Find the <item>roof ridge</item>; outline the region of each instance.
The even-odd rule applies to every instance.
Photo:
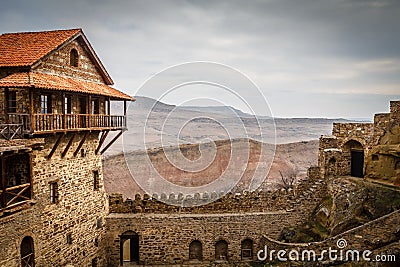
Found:
[[[11,35],[28,34],[46,33],[54,32],[58,32],[75,31],[82,31],[82,28],[71,28],[69,29],[64,29],[52,30],[34,31],[30,31],[14,32],[2,33],[1,36],[6,35]]]

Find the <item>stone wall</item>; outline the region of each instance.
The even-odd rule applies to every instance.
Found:
[[[86,48],[83,44],[83,41],[79,38],[66,45],[55,52],[41,62],[34,70],[35,71],[49,74],[53,74],[71,77],[100,83],[104,83],[104,80],[100,73],[98,69],[94,64]],[[78,67],[70,66],[70,50],[75,49],[78,53]]]
[[[83,158],[80,153],[75,158],[73,154],[84,134],[77,134],[66,156],[61,159],[61,155],[72,134],[66,134],[50,161],[46,158],[54,144],[57,136],[48,135],[45,139],[44,149],[34,149],[31,153],[32,181],[33,191],[32,202],[21,210],[10,215],[0,217],[0,266],[20,266],[20,246],[22,239],[26,236],[31,236],[34,241],[36,266],[62,266],[69,264],[76,266],[90,266],[92,259],[97,258],[99,266],[105,266],[103,239],[106,223],[105,217],[108,209],[107,201],[103,186],[101,163],[101,157],[94,152],[98,144],[98,132],[92,132],[87,138],[82,148],[85,152]],[[55,204],[50,203],[50,182],[57,182],[59,199]],[[94,190],[93,171],[99,171],[100,189]],[[68,233],[72,238],[71,244],[66,243]]]
[[[175,202],[186,199],[193,204],[200,204],[204,197],[208,198],[217,197],[216,193],[206,194],[182,198],[173,195],[153,196],[138,196],[133,200],[128,199],[124,200],[120,194],[110,195],[110,213],[107,217],[107,241],[109,266],[117,266],[120,258],[121,236],[128,231],[137,233],[139,237],[139,255],[140,263],[147,264],[177,264],[188,263],[189,257],[189,246],[192,241],[199,240],[203,247],[203,266],[215,261],[215,244],[220,240],[228,241],[228,262],[241,262],[241,242],[246,239],[251,239],[253,243],[253,260],[255,260],[255,250],[264,234],[277,238],[284,227],[296,225],[303,223],[313,211],[315,207],[326,194],[326,184],[319,176],[319,170],[317,166],[309,170],[309,178],[300,183],[294,190],[269,192],[245,192],[241,194],[228,194],[213,202],[204,206],[184,207],[168,205],[163,202]]]
[[[322,250],[327,250],[331,248],[338,251],[336,255],[340,255],[338,244],[338,240],[342,239],[346,241],[346,246],[341,249],[344,251],[344,257],[347,250],[358,250],[361,259],[364,251],[369,250],[373,252],[369,257],[374,260],[376,255],[396,255],[396,262],[399,262],[398,254],[400,235],[399,227],[400,219],[400,211],[398,210],[389,214],[347,231],[335,236],[329,238],[321,242],[303,243],[297,243],[295,244],[279,242],[268,236],[264,236],[259,242],[260,246],[258,249],[265,249],[265,245],[267,247],[269,252],[273,250],[284,250],[287,252],[286,259],[290,250],[295,250],[300,252],[306,250],[310,250],[315,251],[317,256],[320,256]],[[370,262],[370,265],[361,265],[364,266],[386,266],[384,262],[380,264],[376,262]],[[333,264],[334,261],[326,261],[328,257],[325,257],[325,264]],[[394,248],[395,246],[397,250],[396,254],[390,254],[395,252],[390,249]]]

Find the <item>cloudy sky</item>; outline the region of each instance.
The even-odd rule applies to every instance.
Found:
[[[165,1],[93,1],[15,0],[2,3],[0,11],[0,32],[30,31],[72,28],[82,28],[114,80],[117,88],[134,95],[143,83],[153,75],[173,65],[194,61],[207,61],[225,64],[247,75],[260,89],[268,101],[274,115],[280,117],[328,117],[371,118],[374,113],[388,112],[388,100],[400,99],[400,0],[329,0],[313,1],[309,0],[219,1],[201,1],[187,0]],[[179,95],[164,100],[173,104],[185,101]],[[233,101],[231,105],[243,109],[241,104]],[[185,97],[190,96],[191,88],[186,88]],[[213,97],[205,89],[204,97]],[[243,98],[249,97],[243,90]],[[141,95],[147,95],[142,89]]]

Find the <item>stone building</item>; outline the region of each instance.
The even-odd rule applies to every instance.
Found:
[[[126,102],[134,99],[110,86],[114,83],[81,29],[33,32],[4,34],[0,36],[0,233],[0,266],[104,266],[106,261],[103,243],[108,204],[103,185],[101,155],[122,133],[126,128]],[[123,101],[125,105],[120,115],[110,115],[110,101]],[[106,144],[106,137],[110,131],[118,131],[113,139]]]
[[[332,136],[323,136],[320,138],[319,153],[319,165],[322,177],[333,176],[343,176],[348,175],[358,177],[363,177],[391,184],[400,185],[400,101],[390,101],[390,113],[376,114],[373,123],[333,123]]]

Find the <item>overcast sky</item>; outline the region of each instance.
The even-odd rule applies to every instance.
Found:
[[[374,113],[388,111],[389,100],[400,99],[400,1],[335,0],[317,1],[298,0],[294,1],[275,0],[255,1],[196,1],[192,0],[162,1],[53,1],[12,0],[2,3],[0,11],[0,32],[30,31],[72,28],[82,28],[114,80],[115,87],[130,94],[135,94],[142,83],[158,72],[173,65],[194,61],[210,61],[228,65],[244,73],[258,86],[269,102],[273,115],[280,117],[324,117],[371,118]],[[178,97],[166,101],[174,104],[184,101]],[[242,109],[240,103],[227,103]],[[190,87],[184,97],[190,96]],[[212,97],[205,90],[205,97]]]

